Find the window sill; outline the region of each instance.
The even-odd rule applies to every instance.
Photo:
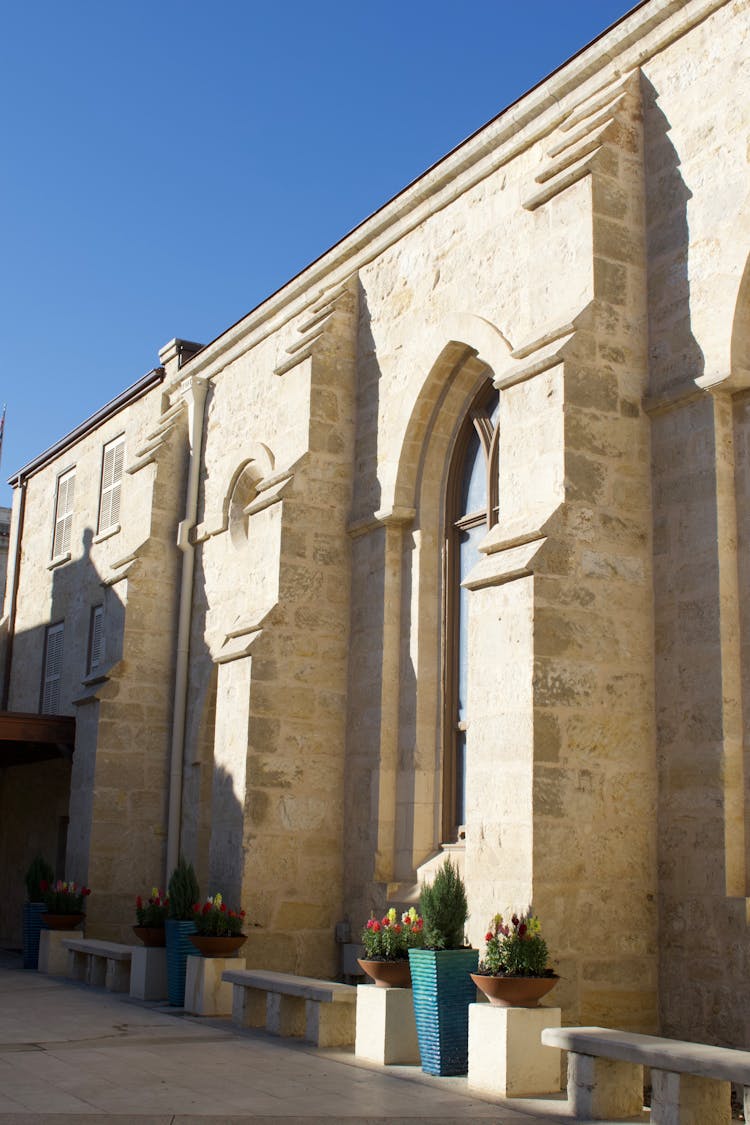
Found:
[[[66,563],[71,560],[71,552],[65,552],[67,553],[54,557],[47,565],[47,570],[52,570]]]
[[[122,526],[118,523],[97,534],[93,539],[93,544],[97,544],[102,542],[120,532]]]

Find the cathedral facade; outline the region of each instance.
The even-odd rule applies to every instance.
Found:
[[[421,881],[447,851],[460,863],[469,889],[469,940],[480,946],[491,914],[534,905],[562,980],[555,991],[567,1022],[616,1026],[746,1046],[750,1029],[748,734],[750,614],[742,599],[750,568],[750,6],[746,0],[648,0],[426,173],[275,294],[207,346],[174,339],[160,353],[158,367],[16,475],[3,625],[4,711],[75,717],[75,748],[34,762],[0,757],[0,893],[20,902],[20,873],[38,849],[92,888],[87,925],[92,936],[125,937],[136,893],[162,883],[181,852],[195,863],[203,890],[242,906],[255,924],[245,949],[249,965],[333,977],[348,925],[354,938],[371,911],[414,901]],[[16,939],[10,915],[0,939]]]

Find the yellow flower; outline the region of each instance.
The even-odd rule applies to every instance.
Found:
[[[158,888],[154,886],[151,891],[151,897],[155,898],[159,897],[159,890]]]
[[[387,916],[390,923],[393,924],[397,921],[397,914],[395,908],[391,907],[388,912]]]
[[[222,902],[222,896],[219,892],[214,896],[213,903],[215,907],[220,907]]]

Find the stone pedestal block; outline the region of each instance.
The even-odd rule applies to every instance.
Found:
[[[134,947],[131,961],[130,984],[130,996],[137,999],[155,1001],[167,999],[167,972],[166,949],[157,947]]]
[[[357,986],[355,1055],[380,1065],[397,1064],[419,1064],[420,1060],[414,1013],[412,989],[406,988],[380,988],[367,984]]]
[[[38,971],[54,975],[67,975],[69,962],[68,951],[61,942],[66,939],[81,939],[81,934],[79,930],[41,930],[40,935],[38,966]]]
[[[731,1125],[731,1083],[692,1075],[651,1069],[652,1096],[651,1103],[651,1125]]]
[[[546,1027],[561,1027],[561,1008],[502,1008],[479,1002],[469,1006],[469,1041],[468,1086],[476,1091],[506,1097],[552,1093],[560,1090],[560,1050],[541,1044],[541,1032]]]
[[[232,1015],[232,984],[222,981],[222,973],[226,970],[244,970],[246,966],[245,958],[204,957],[197,955],[189,955],[187,962],[184,1010],[192,1014],[207,1016],[217,1016]]]
[[[638,1114],[643,1109],[643,1067],[636,1064],[616,1061],[568,1052],[568,1102],[571,1115],[585,1119],[628,1117]]]

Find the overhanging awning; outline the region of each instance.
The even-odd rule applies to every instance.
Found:
[[[62,757],[70,759],[74,751],[75,733],[75,718],[69,716],[47,715],[27,713],[0,712],[0,768],[17,765],[30,764]]]

